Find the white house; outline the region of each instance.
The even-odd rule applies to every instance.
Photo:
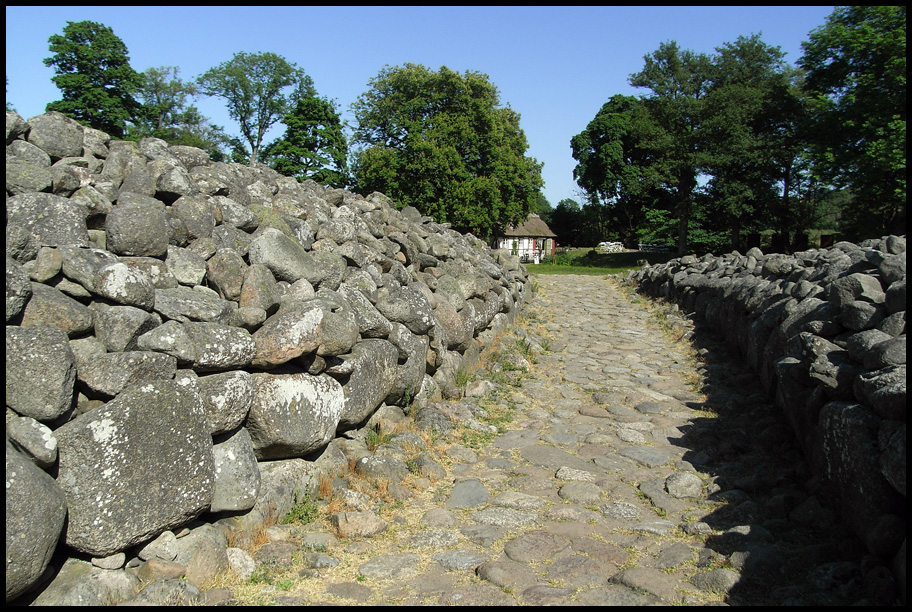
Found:
[[[505,231],[503,236],[495,237],[491,247],[498,249],[505,249],[518,256],[523,263],[539,263],[544,255],[554,255],[556,246],[556,235],[538,215],[533,213],[524,222],[517,226],[511,226]]]

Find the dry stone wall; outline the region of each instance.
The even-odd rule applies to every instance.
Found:
[[[519,260],[407,208],[399,211],[383,193],[364,196],[282,176],[264,166],[213,163],[203,151],[154,139],[120,142],[53,112],[27,120],[7,111],[6,292],[7,499],[6,504],[7,602],[41,585],[54,552],[90,559],[100,568],[121,568],[125,554],[147,549],[199,517],[213,520],[230,514],[238,524],[262,525],[268,515],[282,516],[319,469],[346,461],[332,440],[385,410],[423,410],[442,394],[453,395],[456,372],[471,365],[495,335],[509,326],[531,289]],[[170,557],[190,566],[213,531],[197,526]],[[134,579],[123,573],[107,594],[132,591]]]
[[[892,563],[898,582],[905,585],[906,405],[906,236],[888,236],[855,244],[841,241],[831,248],[799,252],[792,255],[766,254],[755,248],[742,255],[737,252],[722,256],[687,256],[627,273],[640,292],[676,303],[689,314],[725,337],[758,373],[766,389],[783,410],[809,462],[840,500],[843,518],[865,544],[870,554]]]

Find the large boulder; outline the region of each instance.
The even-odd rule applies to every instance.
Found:
[[[251,407],[246,424],[259,460],[302,457],[327,445],[334,435],[345,406],[345,399],[342,387],[336,380],[325,375],[315,376],[306,373],[274,374],[253,374],[255,385],[255,399]]]
[[[342,364],[327,371],[331,376],[337,371],[339,376],[347,379],[343,389],[345,400],[345,406],[338,425],[343,428],[351,428],[366,420],[384,400],[392,389],[397,377],[398,350],[394,345],[384,339],[366,339],[353,346],[350,353],[342,356]]]
[[[38,147],[50,156],[53,161],[66,157],[78,157],[83,155],[84,128],[76,121],[57,111],[50,111],[41,115],[32,117],[27,121],[30,128],[28,135],[28,142]]]
[[[21,226],[31,235],[39,246],[54,246],[73,245],[81,247],[90,246],[86,217],[87,211],[83,205],[60,196],[49,193],[24,193],[8,198],[6,204],[7,222]]]
[[[325,312],[315,303],[303,302],[270,317],[253,335],[256,346],[256,354],[251,364],[258,367],[270,367],[282,364],[302,355],[315,351],[322,342],[322,325]]]
[[[170,231],[163,203],[151,199],[119,204],[106,216],[107,247],[113,252],[120,255],[162,257],[168,252]]]
[[[53,327],[24,327],[6,326],[6,405],[20,415],[31,417],[39,421],[53,421],[70,409],[73,403],[76,374],[75,357],[70,347],[67,335],[64,331]]]
[[[18,452],[7,441],[6,446],[6,602],[10,601],[26,591],[41,578],[54,552],[61,534],[67,513],[66,499],[54,479]]]
[[[169,380],[155,380],[128,389],[106,404],[76,418],[56,430],[60,460],[57,482],[65,493],[69,509],[66,543],[76,550],[96,556],[108,556],[150,539],[166,530],[183,525],[206,510],[212,502],[215,480],[211,436],[200,396]]]

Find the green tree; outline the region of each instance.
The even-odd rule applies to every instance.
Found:
[[[546,197],[540,191],[536,199],[536,205],[534,211],[546,224],[550,224],[551,216],[554,210]]]
[[[142,82],[137,95],[142,104],[142,121],[137,124],[136,132],[165,139],[165,135],[169,129],[181,124],[181,115],[187,108],[188,101],[198,94],[196,84],[182,81],[179,76],[179,67],[163,66],[156,68],[149,68],[141,74]]]
[[[197,80],[201,93],[226,99],[230,116],[239,123],[242,135],[250,147],[250,164],[256,163],[266,133],[270,127],[283,119],[290,109],[294,107],[300,97],[314,94],[312,79],[302,70],[279,55],[269,52],[252,54],[238,52],[229,60],[203,73]],[[288,95],[282,92],[290,87],[294,89]]]
[[[806,71],[806,87],[813,97],[815,124],[813,143],[819,171],[837,186],[850,188],[853,195],[850,208],[843,213],[858,238],[876,236],[886,233],[905,234],[906,177],[906,8],[902,6],[849,6],[836,8],[825,24],[810,33],[809,40],[802,43],[803,55],[798,64]]]
[[[790,171],[794,164],[796,128],[801,109],[796,87],[792,87],[791,73],[779,48],[766,45],[758,35],[740,38],[719,48],[712,61],[711,83],[705,96],[699,134],[702,151],[702,171],[711,177],[707,187],[712,204],[715,229],[729,229],[731,247],[739,249],[742,230],[758,231],[768,226],[778,217],[781,231],[788,235],[792,216],[789,211]],[[782,207],[777,191],[784,184]]]
[[[344,127],[335,102],[315,95],[305,95],[299,98],[295,106],[281,121],[287,127],[284,135],[264,148],[263,156],[275,170],[287,176],[293,176],[300,180],[311,179],[319,183],[336,187],[345,187],[348,183],[348,142],[344,132]]]
[[[140,111],[140,105],[134,97],[141,86],[142,78],[130,65],[127,47],[111,28],[91,21],[72,22],[68,21],[62,35],[52,35],[49,39],[49,49],[54,55],[43,60],[46,66],[53,67],[55,74],[52,80],[62,93],[63,99],[46,105],[46,111],[58,111],[90,127],[101,130],[116,138],[123,137],[128,122],[132,121]]]
[[[570,246],[582,246],[583,222],[582,208],[578,202],[570,198],[564,198],[557,205],[552,212],[549,226],[558,237],[558,242],[563,245]]]
[[[137,94],[142,107],[133,124],[128,128],[125,138],[135,140],[145,137],[160,138],[171,144],[197,147],[207,151],[213,161],[222,161],[225,157],[224,149],[228,146],[229,139],[220,126],[214,125],[190,101],[199,94],[194,82],[186,82],[179,78],[179,68],[168,66],[148,69],[142,73],[142,84]]]
[[[615,233],[628,248],[635,248],[641,227],[646,220],[648,210],[664,204],[662,189],[664,175],[663,167],[659,165],[660,151],[653,150],[651,146],[657,127],[653,122],[644,101],[632,96],[614,95],[600,110],[584,131],[571,139],[572,156],[579,162],[574,169],[574,177],[587,196],[584,210],[589,218],[588,226],[596,231],[589,242],[596,244]]]
[[[15,112],[15,109],[9,101],[8,99],[6,102],[6,110],[11,112]],[[6,77],[7,95],[8,97],[8,85],[9,81],[8,77]]]
[[[353,141],[361,145],[355,156],[354,173],[360,192],[382,191],[403,206],[410,205],[441,222],[451,222],[455,228],[487,237],[523,220],[535,209],[538,193],[542,185],[541,164],[525,155],[528,145],[520,124],[520,115],[508,107],[500,106],[498,90],[484,73],[466,71],[463,75],[444,67],[436,72],[420,65],[406,64],[402,67],[385,67],[369,84],[371,88],[351,105],[358,123]]]
[[[630,76],[630,84],[635,87],[642,87],[651,90],[643,100],[656,128],[648,135],[645,145],[657,154],[651,165],[661,176],[663,188],[667,193],[679,222],[678,235],[678,254],[684,254],[687,250],[688,226],[700,169],[702,163],[698,141],[698,131],[702,103],[709,84],[710,56],[680,49],[675,41],[660,44],[659,49],[645,57],[644,69]]]

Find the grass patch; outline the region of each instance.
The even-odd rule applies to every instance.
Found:
[[[533,274],[568,274],[595,275],[618,274],[641,268],[639,261],[645,260],[650,264],[664,263],[678,256],[673,253],[664,253],[637,251],[630,251],[619,253],[599,253],[592,249],[576,249],[551,258],[545,258],[541,264],[526,264],[527,270]]]

